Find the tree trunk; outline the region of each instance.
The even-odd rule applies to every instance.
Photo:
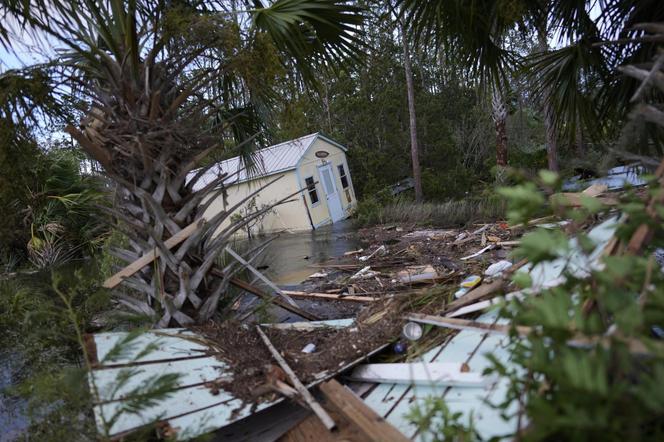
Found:
[[[499,168],[504,168],[508,165],[507,138],[506,122],[507,118],[507,109],[501,92],[494,88],[492,99],[492,117],[494,122],[496,137],[496,163]]]
[[[557,141],[555,125],[555,116],[548,96],[550,91],[546,91],[542,105],[544,116],[544,121],[546,136],[546,144],[548,169],[552,171],[559,171],[558,156]],[[542,54],[548,52],[546,21],[538,28],[538,40],[539,50]]]
[[[400,27],[402,42],[407,93],[409,116],[410,135],[411,145],[411,153],[412,167],[415,191],[416,202],[422,202],[423,198],[421,178],[421,169],[419,159],[419,150],[417,134],[414,87],[412,69],[409,46],[407,40],[404,26],[400,23]]]

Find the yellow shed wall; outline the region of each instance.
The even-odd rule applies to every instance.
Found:
[[[283,176],[278,181],[257,194],[256,199],[256,208],[264,207],[273,204],[300,189],[295,170],[285,172],[238,184],[229,188],[227,192],[227,203],[224,208],[224,199],[220,195],[206,211],[206,218],[210,218],[224,209],[229,209],[251,193],[255,191],[261,186],[278,177]],[[253,234],[274,232],[285,230],[310,230],[311,226],[305,210],[302,193],[290,198],[296,200],[277,206],[271,211],[256,225],[252,229]],[[231,222],[230,217],[218,228],[217,233],[229,226]],[[246,236],[246,231],[239,231],[238,236]],[[246,210],[246,202],[240,210]],[[233,213],[241,213],[239,210]]]

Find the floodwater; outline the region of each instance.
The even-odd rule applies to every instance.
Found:
[[[16,369],[22,365],[17,359],[17,355],[0,351],[0,442],[8,442],[18,439],[27,428],[28,424],[25,414],[25,409],[26,405],[25,400],[5,394],[4,390],[15,384],[17,376]]]
[[[351,221],[346,220],[334,224],[322,227],[314,231],[279,234],[269,245],[263,254],[256,260],[255,264],[265,276],[281,288],[297,290],[304,288],[303,283],[311,274],[321,271],[316,265],[342,255],[347,251],[356,250],[361,246]],[[297,305],[322,319],[343,318],[353,316],[354,303],[337,303],[326,301],[317,301],[313,299],[296,299]],[[300,317],[273,305],[269,310],[269,322],[293,322],[303,320]],[[236,245],[238,251],[250,249],[260,244],[270,237],[262,237],[243,241]],[[252,296],[243,297],[241,311],[245,312],[256,306],[257,300]],[[249,275],[250,280],[271,294],[272,290],[268,288],[260,281]],[[329,277],[334,278],[336,274]]]
[[[257,259],[255,267],[268,267],[260,271],[279,286],[289,287],[298,285],[310,275],[318,271],[315,265],[342,255],[347,251],[356,249],[360,246],[351,220],[345,220],[313,231],[290,233],[281,233],[269,244],[267,250]],[[270,237],[267,236],[244,241],[238,245],[238,250],[245,250],[258,245]]]

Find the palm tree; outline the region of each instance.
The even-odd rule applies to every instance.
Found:
[[[195,186],[208,169],[205,162],[211,154],[232,145],[246,148],[261,137],[260,115],[273,97],[260,75],[263,51],[271,51],[283,59],[295,59],[305,78],[313,79],[313,72],[357,55],[359,46],[356,26],[362,18],[360,9],[337,0],[278,0],[268,6],[259,0],[245,2],[245,11],[230,10],[224,1],[159,2],[136,0],[110,0],[106,2],[10,1],[3,3],[1,11],[35,38],[48,39],[67,51],[56,58],[72,91],[84,98],[88,105],[79,124],[65,127],[86,153],[101,164],[104,174],[117,184],[115,208],[105,209],[128,239],[129,247],[112,252],[127,263],[158,249],[159,260],[122,281],[135,295],[118,294],[118,299],[132,309],[152,317],[158,326],[181,325],[205,321],[214,316],[237,267],[216,268],[216,259],[223,251],[231,236],[260,212],[236,221],[222,231],[217,230],[239,205],[204,221],[203,215],[211,200],[224,193],[224,186],[233,176],[221,176],[201,187]],[[169,250],[165,242],[189,225],[194,232],[178,246]],[[11,44],[9,29],[0,27],[0,36],[5,44]],[[251,23],[243,27],[230,14],[239,14]]]
[[[415,38],[436,45],[484,85],[504,83],[512,67],[522,65],[536,87],[534,91],[550,109],[546,111],[558,140],[575,140],[580,125],[586,134],[600,140],[616,134],[620,121],[626,118],[630,108],[629,101],[639,83],[621,75],[615,68],[622,65],[650,62],[656,53],[656,45],[637,24],[664,21],[664,3],[657,0],[608,0],[601,2],[566,0],[527,1],[523,0],[399,0]],[[558,36],[557,49],[546,51],[524,58],[501,47],[500,43],[506,32],[517,27],[522,27],[536,31],[537,24],[547,23],[552,33]]]

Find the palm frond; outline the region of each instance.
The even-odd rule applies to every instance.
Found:
[[[277,48],[285,55],[294,59],[298,64],[298,68],[307,79],[312,79],[316,67],[336,65],[350,59],[358,60],[364,46],[359,33],[359,26],[363,20],[363,8],[337,0],[278,0],[268,6],[257,0],[252,11],[254,22],[257,28],[267,33],[272,39]]]

